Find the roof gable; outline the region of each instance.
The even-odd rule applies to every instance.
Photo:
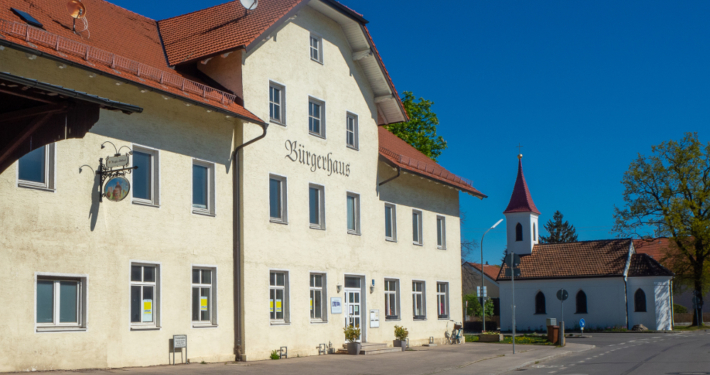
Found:
[[[484,270],[484,274],[488,277],[494,281],[496,281],[497,277],[500,272],[501,267],[496,265],[491,265],[485,264],[483,268]],[[477,263],[467,262],[467,265],[474,269],[480,273],[481,269],[481,264]]]
[[[674,273],[662,265],[656,260],[647,254],[633,254],[630,263],[628,276],[631,277],[656,276],[674,276]]]

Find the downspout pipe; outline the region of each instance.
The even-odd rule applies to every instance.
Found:
[[[233,285],[235,341],[235,350],[236,360],[239,361],[243,359],[242,335],[243,335],[241,289],[242,283],[242,277],[241,236],[241,231],[242,227],[241,218],[241,184],[239,162],[239,151],[248,146],[266,137],[268,128],[268,124],[257,124],[262,127],[263,133],[257,137],[236,147],[233,153],[232,161],[233,165],[233,197],[234,201],[233,220],[233,239],[234,243],[233,258]]]
[[[378,184],[380,185],[377,186],[381,186],[401,176],[401,167],[397,166],[396,169],[397,169],[397,173],[395,176],[388,179]]]

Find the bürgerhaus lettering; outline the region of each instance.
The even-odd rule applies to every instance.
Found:
[[[304,144],[299,144],[295,141],[286,140],[285,145],[286,148],[289,153],[285,157],[294,162],[298,162],[310,166],[310,170],[314,172],[319,169],[321,169],[327,172],[329,176],[335,173],[348,177],[350,173],[350,164],[341,161],[335,160],[331,158],[332,152],[330,152],[325,156],[316,154],[306,150]]]

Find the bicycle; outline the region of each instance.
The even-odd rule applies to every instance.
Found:
[[[460,344],[462,339],[462,335],[463,329],[462,323],[457,323],[453,320],[449,320],[451,321],[447,321],[447,325],[445,333],[446,341],[449,344]],[[448,331],[449,322],[454,322],[453,328],[451,332]]]

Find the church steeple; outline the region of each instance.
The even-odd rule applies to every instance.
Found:
[[[540,213],[534,203],[529,190],[523,173],[522,162],[522,154],[519,154],[518,173],[510,201],[504,213],[506,217],[507,227],[507,239],[508,251],[521,255],[531,254],[534,246],[538,241],[539,236],[538,231],[538,217]]]

